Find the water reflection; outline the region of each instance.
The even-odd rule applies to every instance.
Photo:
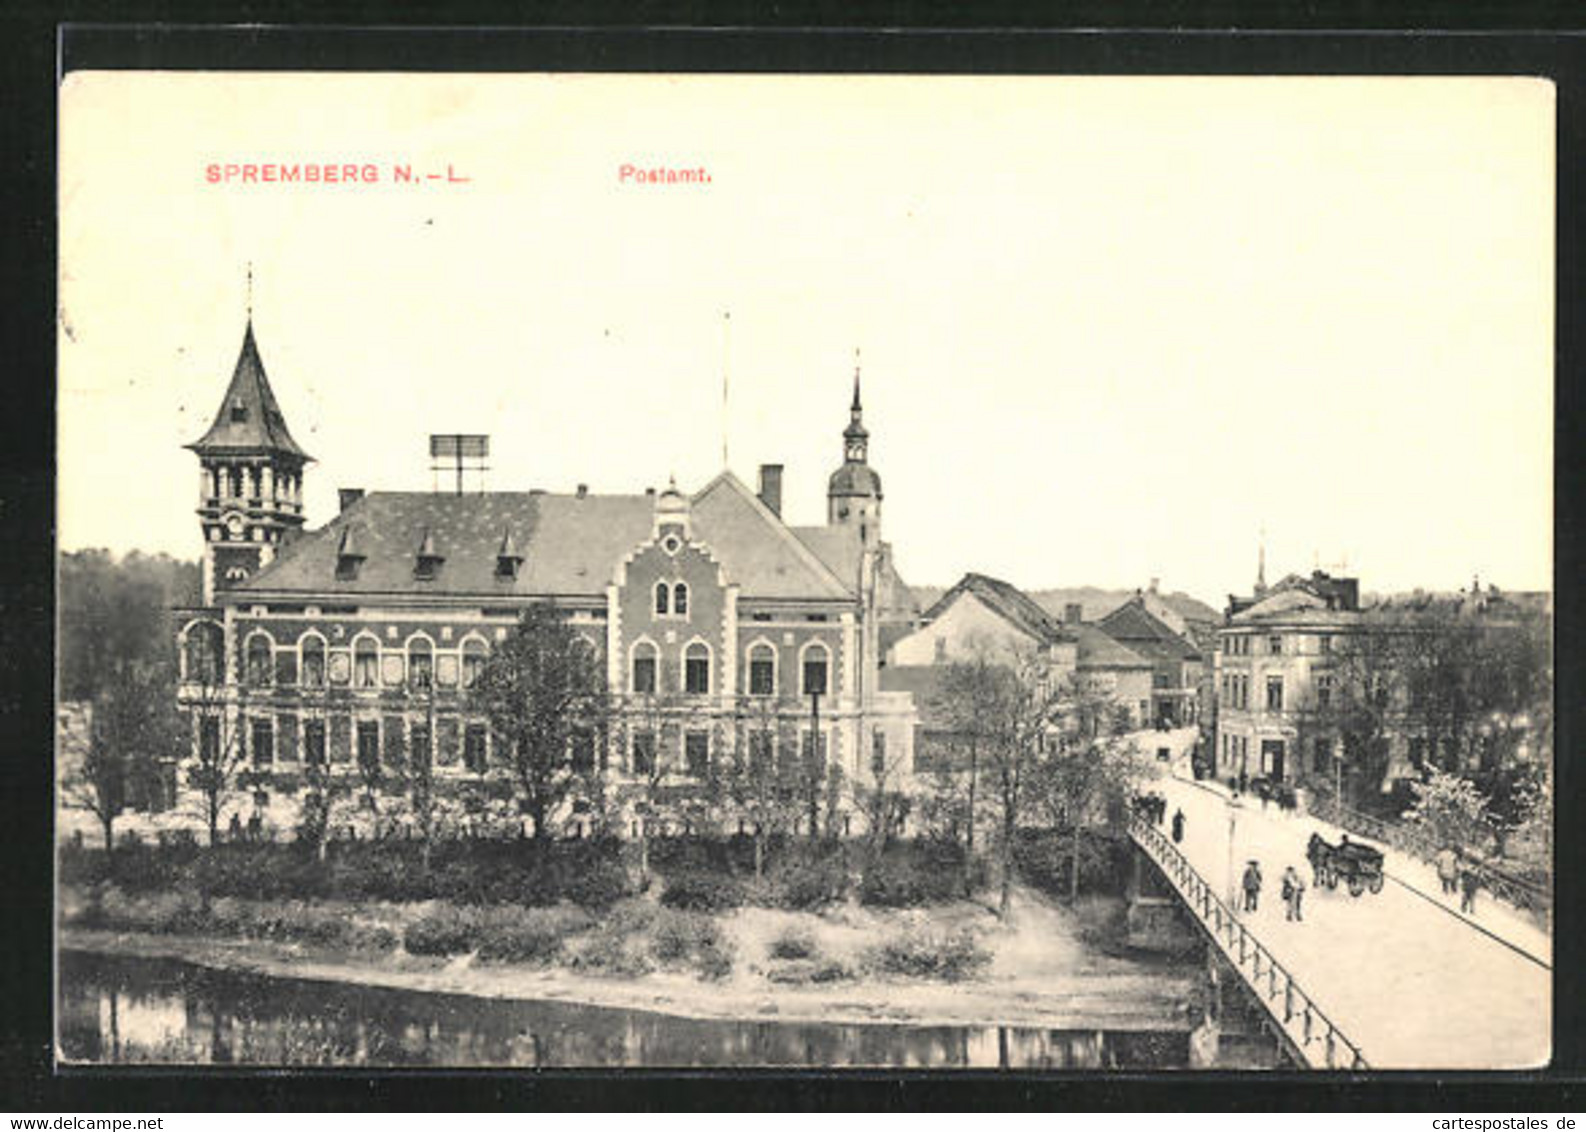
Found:
[[[60,959],[60,1043],[64,1059],[93,1062],[411,1066],[625,1067],[719,1067],[752,1066],[945,1068],[1148,1069],[1186,1065],[1189,1045],[1184,1032],[1059,1031],[1019,1028],[696,1020],[649,1012],[545,1002],[516,1002],[216,971],[177,961],[62,951]]]

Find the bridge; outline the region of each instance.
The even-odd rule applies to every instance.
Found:
[[[1233,803],[1222,788],[1166,776],[1154,785],[1168,800],[1163,825],[1131,815],[1130,835],[1141,852],[1153,862],[1187,915],[1265,1013],[1269,1029],[1297,1065],[1321,1069],[1516,1069],[1546,1066],[1551,1052],[1551,942],[1546,930],[1482,893],[1471,916],[1458,911],[1458,896],[1444,896],[1431,870],[1406,854],[1389,850],[1383,891],[1352,898],[1342,884],[1335,890],[1313,888],[1304,850],[1312,831],[1336,843],[1341,831],[1317,818],[1264,809],[1252,797]],[[1230,889],[1250,859],[1259,860],[1265,883],[1255,912],[1237,911]],[[1281,872],[1292,864],[1307,883],[1300,922],[1287,921],[1279,892]],[[1176,844],[1167,833],[1175,810],[1185,814],[1185,837]]]

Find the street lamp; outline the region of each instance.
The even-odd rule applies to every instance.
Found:
[[[1242,803],[1237,795],[1230,797],[1228,804],[1228,830],[1226,880],[1227,904],[1230,909],[1237,912],[1238,908],[1236,893],[1234,865],[1235,857],[1235,844],[1238,812],[1242,807]]]

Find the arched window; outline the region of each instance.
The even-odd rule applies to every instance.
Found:
[[[827,694],[829,687],[830,652],[824,643],[816,642],[806,646],[801,655],[801,695]]]
[[[688,615],[688,588],[685,583],[679,582],[673,586],[673,615],[681,617]]]
[[[702,695],[708,694],[710,690],[710,650],[704,643],[696,641],[687,646],[685,653],[684,691],[689,694]]]
[[[301,682],[306,687],[321,687],[325,684],[326,664],[325,641],[316,635],[306,635],[301,642]]]
[[[354,644],[354,686],[358,688],[374,688],[378,686],[379,672],[379,649],[377,641],[370,637],[362,636]]]
[[[198,622],[189,627],[184,644],[185,678],[189,681],[216,686],[222,682],[223,660],[224,650],[222,629],[212,622]]]
[[[666,582],[661,582],[656,585],[655,592],[655,607],[654,611],[657,616],[665,616],[669,614],[669,588]]]
[[[433,647],[427,639],[420,637],[411,640],[408,644],[408,672],[409,682],[412,687],[426,689],[432,686],[433,676]]]
[[[470,638],[464,642],[462,658],[462,671],[464,687],[474,687],[482,675],[488,658],[488,649],[484,642],[476,638]]]
[[[770,696],[775,694],[775,648],[768,643],[762,641],[754,644],[750,647],[748,655],[748,691],[751,696]]]
[[[266,634],[256,633],[248,639],[245,654],[245,676],[247,684],[254,687],[263,687],[270,685],[273,672],[273,652],[271,639]]]
[[[657,688],[658,649],[652,642],[642,641],[634,646],[632,657],[631,691],[637,694],[654,694]]]

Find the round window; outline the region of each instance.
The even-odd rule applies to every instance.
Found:
[[[679,549],[681,544],[679,539],[675,536],[667,536],[663,543],[664,550],[669,554],[676,554]]]

